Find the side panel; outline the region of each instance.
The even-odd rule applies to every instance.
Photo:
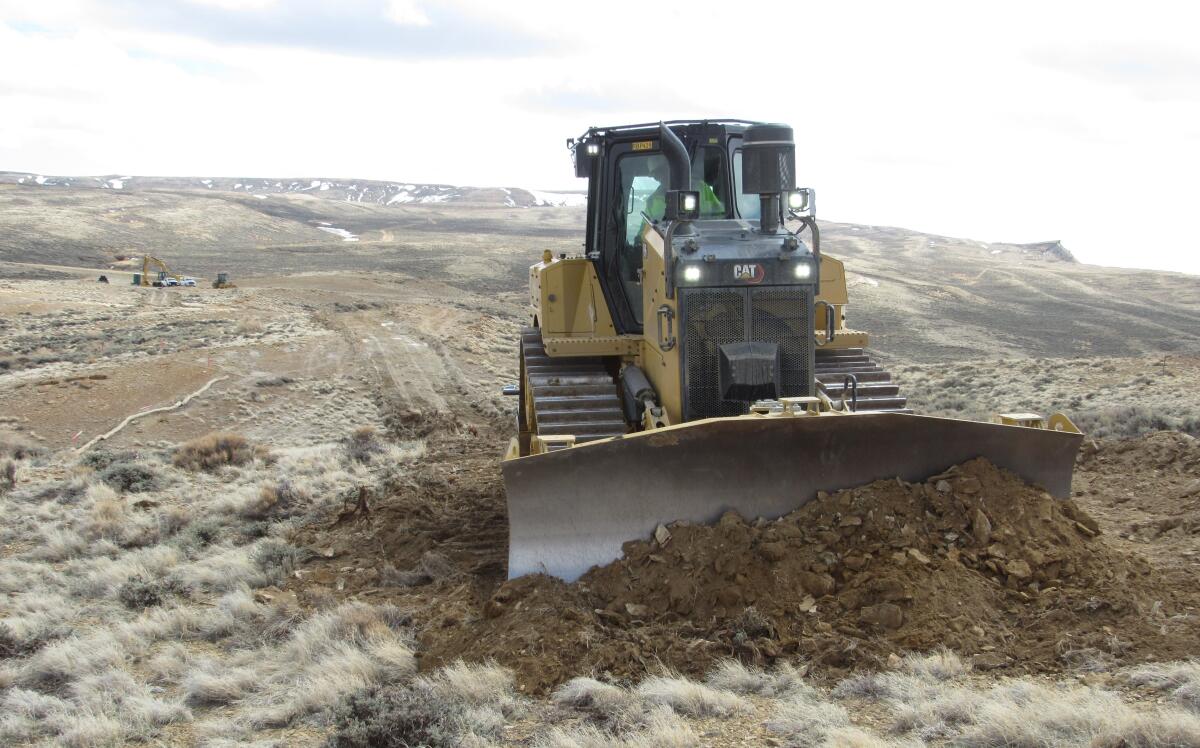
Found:
[[[826,254],[821,254],[820,261],[820,293],[817,298],[818,301],[825,301],[831,305],[840,306],[848,303],[848,293],[844,266],[843,262]],[[823,316],[817,322],[823,324],[824,320]]]
[[[826,254],[820,256],[820,293],[816,299],[818,303],[815,309],[814,326],[816,337],[821,342],[821,347],[826,349],[847,348],[860,348],[868,346],[868,333],[846,327],[846,307],[849,303],[847,279],[843,262]],[[834,307],[834,322],[835,338],[831,343],[824,340],[827,329],[827,319],[828,309],[822,301]]]
[[[600,287],[593,263],[584,258],[566,258],[540,263],[531,268],[531,300],[535,303],[544,336],[597,337],[611,337],[616,335],[616,330]]]
[[[642,337],[641,366],[654,388],[671,421],[676,424],[682,421],[681,373],[680,366],[680,331],[677,299],[666,298],[665,288],[664,238],[648,225],[643,234],[645,252],[643,260],[643,315],[645,333]],[[659,340],[660,320],[663,339]]]

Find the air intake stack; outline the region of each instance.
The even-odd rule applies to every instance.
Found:
[[[742,159],[742,176],[743,192],[747,194],[759,194],[761,202],[760,217],[760,231],[764,234],[775,234],[778,230],[781,218],[782,195],[796,189],[795,165],[795,147],[792,128],[782,124],[761,124],[749,127],[745,132]]]

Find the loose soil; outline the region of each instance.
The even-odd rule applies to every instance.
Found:
[[[507,535],[495,454],[478,446],[506,425],[469,426],[441,416],[428,437],[432,458],[392,497],[379,497],[368,512],[348,510],[329,527],[312,527],[300,537],[318,554],[293,585],[303,601],[351,595],[403,605],[413,614],[423,669],[453,661],[493,659],[514,668],[523,689],[541,693],[580,673],[594,672],[631,680],[664,667],[699,676],[717,659],[732,656],[764,666],[779,658],[803,658],[819,678],[884,667],[890,654],[946,646],[970,656],[981,669],[1042,673],[1117,663],[1187,658],[1196,652],[1195,617],[1200,598],[1183,567],[1153,563],[1070,500],[1061,501],[980,459],[919,484],[888,480],[822,497],[778,521],[751,523],[730,512],[716,526],[672,525],[662,538],[627,542],[623,559],[589,572],[575,585],[540,575],[503,581]],[[1155,450],[1159,435],[1140,440]]]

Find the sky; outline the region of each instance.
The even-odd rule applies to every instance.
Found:
[[[1084,262],[1200,273],[1200,232],[1192,225],[1200,184],[1200,10],[1181,2],[769,2],[606,2],[455,0],[0,0],[0,170],[67,175],[162,175],[353,178],[569,190],[585,188],[573,175],[564,141],[589,127],[664,119],[732,117],[789,123],[796,131],[799,182],[817,190],[820,215],[831,220],[893,226],[988,241],[1026,242],[1059,239]]]

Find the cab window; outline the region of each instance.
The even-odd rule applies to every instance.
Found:
[[[700,215],[701,219],[712,218],[726,218],[729,201],[728,190],[728,181],[725,171],[726,162],[721,149],[713,147],[701,147],[696,149],[691,166],[691,190],[700,192]]]
[[[758,194],[745,194],[742,190],[742,152],[739,148],[733,155],[733,168],[735,189],[737,204],[737,213],[739,217],[748,220],[757,220],[760,216],[760,210],[761,202]]]
[[[616,205],[618,251],[617,266],[624,294],[637,324],[642,325],[642,290],[641,277],[643,256],[642,237],[647,217],[653,221],[663,220],[666,207],[666,195],[669,185],[669,171],[666,159],[661,153],[637,153],[623,155],[617,162],[617,184],[620,192]]]

